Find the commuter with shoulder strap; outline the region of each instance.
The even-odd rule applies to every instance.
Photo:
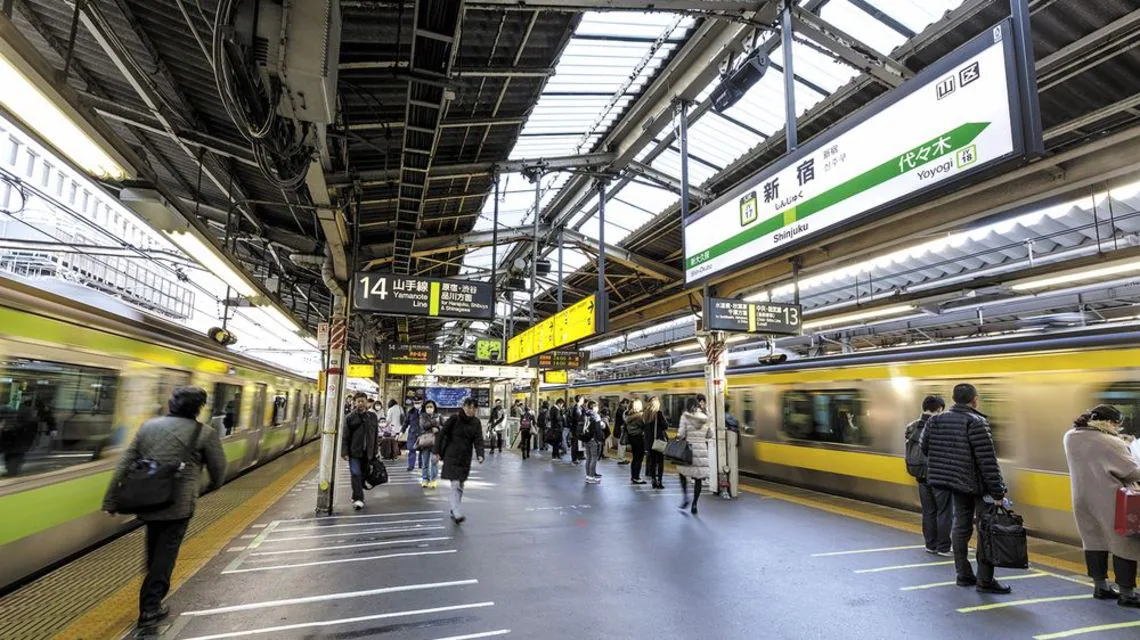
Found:
[[[907,426],[905,431],[906,465],[908,473],[915,478],[917,482],[922,512],[922,525],[926,552],[946,557],[951,557],[951,542],[950,535],[952,519],[951,496],[949,492],[935,489],[927,484],[927,458],[921,448],[921,440],[927,424],[932,417],[942,413],[945,409],[945,403],[941,397],[933,395],[924,398],[922,405],[922,415]]]

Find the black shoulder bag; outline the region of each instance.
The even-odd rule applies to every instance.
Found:
[[[116,512],[126,514],[142,514],[162,510],[174,504],[178,497],[182,472],[186,466],[185,459],[175,463],[160,463],[150,458],[139,458],[134,461],[114,488]],[[200,436],[202,426],[201,422],[196,422],[190,446],[185,446],[184,458],[189,458]]]

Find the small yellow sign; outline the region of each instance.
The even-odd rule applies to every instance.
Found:
[[[559,371],[543,371],[543,381],[547,384],[568,384],[568,372],[564,370]]]
[[[375,369],[374,365],[366,364],[349,364],[347,368],[346,376],[352,378],[358,378],[373,379],[375,376]]]
[[[423,375],[427,374],[427,365],[403,364],[391,364],[387,366],[389,375],[404,375],[408,376]]]

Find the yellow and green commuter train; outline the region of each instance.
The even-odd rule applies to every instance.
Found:
[[[210,398],[201,418],[219,430],[228,461],[227,480],[318,437],[317,391],[315,381],[231,352],[188,330],[138,313],[101,294],[87,295],[94,303],[80,302],[13,279],[0,278],[0,592],[131,526],[130,518],[110,518],[100,511],[101,501],[119,454],[143,421],[161,413],[173,387],[190,384],[206,389]]]

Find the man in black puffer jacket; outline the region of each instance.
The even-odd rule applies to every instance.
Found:
[[[1011,589],[993,578],[994,567],[979,560],[976,578],[967,555],[976,515],[980,515],[988,498],[998,502],[1004,498],[1006,490],[986,416],[977,410],[978,394],[974,385],[963,383],[955,386],[953,392],[954,405],[950,410],[931,417],[922,435],[921,448],[927,459],[927,484],[936,490],[950,492],[953,505],[953,524],[951,535],[958,586],[976,586],[977,591],[984,593],[1007,594]]]

